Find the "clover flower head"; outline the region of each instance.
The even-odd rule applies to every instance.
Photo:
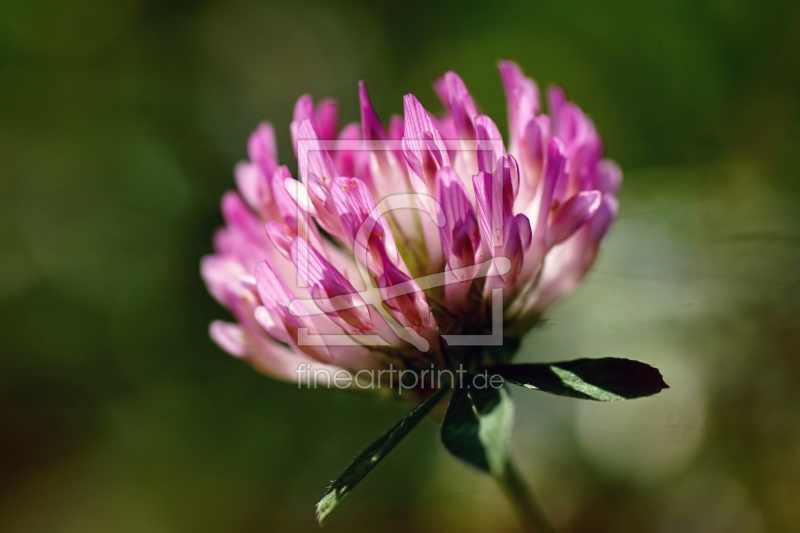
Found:
[[[226,192],[221,202],[225,225],[214,237],[215,254],[203,258],[201,272],[212,295],[231,311],[237,323],[213,321],[209,332],[218,345],[267,374],[283,380],[295,380],[299,364],[311,370],[356,372],[396,364],[408,369],[470,367],[486,361],[482,346],[504,344],[514,346],[550,306],[573,290],[589,270],[619,207],[615,194],[622,180],[619,167],[603,157],[603,144],[591,120],[556,87],[547,91],[547,114],[543,110],[538,87],[514,62],[504,61],[498,66],[507,99],[509,131],[507,145],[491,117],[481,114],[460,76],[448,71],[433,85],[445,108],[444,115],[431,115],[412,94],[404,97],[404,117],[392,117],[386,127],[378,118],[364,83],[359,84],[361,124],[349,124],[339,132],[336,102],[324,100],[315,105],[310,95],[298,99],[290,132],[298,165],[299,180],[278,163],[274,129],[262,123],[248,140],[248,159],[234,169],[238,192]]]

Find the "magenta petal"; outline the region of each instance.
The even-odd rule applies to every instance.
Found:
[[[365,333],[371,329],[372,323],[369,312],[363,300],[351,283],[334,267],[303,239],[298,238],[292,243],[291,250],[292,260],[297,268],[300,278],[307,287],[315,301],[326,314],[340,326],[354,333]]]
[[[298,123],[298,124],[307,119],[314,119],[314,106],[312,97],[309,95],[303,95],[298,100],[295,105],[293,112],[293,121]]]
[[[277,340],[286,343],[291,344],[310,355],[319,357],[324,351],[308,347],[297,347],[298,328],[306,328],[312,331],[316,330],[305,315],[305,308],[295,295],[280,279],[266,263],[261,263],[256,267],[254,275],[259,296],[264,306],[255,310],[255,319],[264,330]]]
[[[553,86],[548,89],[547,94],[548,109],[552,122],[553,134],[562,136],[561,128],[563,127],[561,113],[563,108],[567,101],[566,95],[562,88],[557,86]]]
[[[403,137],[405,128],[404,120],[399,115],[392,115],[387,130],[387,135],[389,140],[401,141]],[[392,150],[398,161],[403,161],[404,155],[402,149],[396,148]]]
[[[297,141],[298,165],[300,177],[304,184],[308,185],[309,177],[312,172],[315,175],[323,186],[330,180],[339,176],[339,174],[330,156],[319,138],[311,120],[305,120],[299,125]]]
[[[482,236],[494,258],[504,244],[505,223],[513,216],[513,202],[519,183],[519,171],[516,162],[511,155],[501,157],[498,161],[494,175],[482,171],[472,178]]]
[[[281,316],[276,308],[264,306],[260,306],[254,309],[254,319],[268,335],[276,340],[285,344],[294,344],[293,340],[288,333]]]
[[[285,258],[289,259],[291,246],[296,234],[290,227],[278,222],[270,222],[266,224],[265,229],[268,236],[274,245],[281,253]]]
[[[423,132],[423,139],[428,153],[436,162],[437,168],[443,168],[443,158],[446,154],[446,152],[443,153],[439,148],[431,133],[427,132]]]
[[[285,285],[268,265],[262,262],[256,266],[254,274],[257,290],[262,303],[268,307],[273,308],[280,306],[288,306],[295,300],[295,296],[289,288]]]
[[[539,169],[543,163],[544,159],[544,148],[543,141],[544,137],[541,124],[536,120],[532,120],[525,126],[521,147],[522,156],[524,161],[535,169]]]
[[[512,152],[516,154],[516,149],[523,134],[525,126],[539,113],[539,91],[535,83],[529,78],[525,77],[521,69],[513,61],[501,61],[499,68],[508,103],[508,116],[511,139]]]
[[[447,83],[445,79],[445,75],[442,75],[434,80],[433,85],[434,91],[439,99],[443,105],[447,108],[449,107],[449,103],[448,90]]]
[[[340,216],[345,233],[349,237],[351,244],[355,241],[362,224],[373,213],[376,204],[368,188],[362,181],[355,178],[336,178],[333,183],[331,189],[334,204]]]
[[[449,156],[438,129],[425,109],[414,96],[409,94],[404,97],[405,126],[403,140],[404,150],[412,176],[412,184],[417,192],[426,193],[432,193],[437,166],[442,167],[450,166]]]
[[[616,198],[608,194],[604,195],[601,204],[594,216],[589,222],[590,234],[591,241],[597,246],[607,232],[618,213],[619,204]]]
[[[390,121],[387,133],[389,139],[394,140],[401,140],[403,137],[405,128],[405,124],[403,118],[397,115],[393,115],[390,117]]]
[[[328,191],[327,187],[323,186],[323,180],[317,176],[316,172],[310,171],[308,174],[308,180],[307,187],[309,192],[313,194],[313,198],[319,201],[324,206],[329,207],[327,203],[328,195]],[[326,178],[325,183],[331,183]]]
[[[263,251],[259,243],[255,243],[236,227],[228,226],[219,229],[214,236],[214,248],[217,253],[233,257],[242,264],[243,268],[247,270],[255,266],[259,261],[263,260]]]
[[[473,179],[478,215],[479,224],[483,241],[487,244],[492,256],[496,256],[497,249],[502,247],[504,232],[503,227],[506,219],[503,212],[502,197],[502,180],[496,180],[494,176],[485,172],[479,172]]]
[[[268,123],[262,123],[258,127],[251,135],[248,141],[248,153],[249,159],[260,167],[265,176],[271,176],[277,166],[277,151],[274,128]]]
[[[355,289],[344,276],[329,263],[304,240],[298,238],[293,241],[291,248],[291,255],[303,283],[309,287],[319,287],[330,296],[356,293]]]
[[[450,253],[451,258],[449,262],[451,269],[462,268],[472,266],[476,263],[476,255],[480,248],[480,232],[474,214],[470,211],[468,215],[462,220],[460,220],[453,225]]]
[[[234,172],[235,178],[239,191],[249,206],[258,212],[263,214],[267,206],[272,200],[271,188],[267,175],[264,174],[260,166],[253,163],[242,162],[237,165]]]
[[[475,252],[480,248],[480,240],[479,231],[473,207],[459,176],[452,168],[443,168],[437,174],[437,188],[436,197],[443,210],[445,221],[445,225],[439,228],[439,232],[446,261],[452,269],[460,268],[473,265]]]
[[[521,213],[514,216],[514,221],[517,225],[523,251],[527,252],[531,246],[532,240],[532,229],[528,217]]]
[[[399,255],[392,232],[386,220],[376,208],[376,203],[368,187],[362,181],[355,178],[337,178],[334,182],[331,189],[334,204],[339,214],[343,229],[356,255],[357,259],[367,266],[370,271],[377,275],[382,273],[381,251],[376,247],[383,247],[393,263],[397,264],[399,260]],[[372,254],[368,259],[367,254]]]
[[[298,207],[295,201],[286,189],[285,180],[295,181],[287,167],[281,166],[276,169],[271,179],[271,187],[274,201],[283,221],[291,227],[295,227],[298,216]]]
[[[217,320],[210,323],[209,334],[213,341],[225,351],[236,357],[245,357],[249,354],[246,340],[243,330],[240,326],[222,321]]]
[[[338,237],[342,231],[338,215],[332,201],[329,189],[331,183],[339,174],[330,156],[317,136],[314,128],[310,120],[306,120],[301,124],[298,135],[298,165],[302,181],[320,223],[326,231]],[[302,193],[302,187],[298,184],[293,186],[294,190],[286,188],[289,193]],[[290,183],[284,180],[284,184]]]
[[[455,131],[458,137],[463,140],[471,140],[475,138],[475,132],[473,124],[473,120],[477,115],[476,106],[463,81],[458,75],[451,71],[444,74],[442,85],[440,83],[437,90],[442,92],[441,96],[446,96],[445,102],[449,109],[454,123]]]
[[[335,166],[342,176],[356,176],[359,168],[358,163],[360,157],[366,154],[360,150],[361,145],[360,141],[362,133],[362,129],[360,125],[356,123],[349,123],[341,132],[337,140],[337,148],[333,153],[333,157]]]
[[[228,305],[231,299],[237,291],[237,287],[241,286],[240,279],[247,273],[242,265],[238,260],[231,256],[215,255],[210,255],[202,258],[201,263],[201,275],[205,282],[209,291],[216,300],[224,305]]]
[[[475,120],[475,124],[477,143],[477,158],[479,171],[491,173],[495,171],[494,166],[500,157],[505,156],[505,149],[503,143],[503,139],[495,123],[487,115],[479,115]]]
[[[433,327],[434,321],[424,294],[416,282],[409,276],[393,265],[390,261],[386,260],[383,274],[378,277],[378,285],[381,290],[383,303],[388,307],[396,320],[405,326],[424,330]]]
[[[337,138],[338,130],[338,105],[336,101],[331,99],[324,99],[318,104],[316,114],[316,125],[320,139],[327,140],[333,140]]]
[[[362,132],[364,140],[383,140],[387,139],[387,135],[371,102],[365,83],[361,80],[358,85],[359,89],[359,95],[362,123]]]
[[[523,264],[525,251],[523,245],[520,230],[525,231],[524,225],[528,218],[520,219],[510,218],[504,226],[504,243],[502,252],[502,256],[508,259],[511,264],[509,271],[501,277],[506,285],[512,285],[515,283]]]
[[[608,160],[602,160],[598,165],[597,170],[596,185],[599,190],[605,193],[615,194],[621,185],[622,181],[622,172],[618,165],[612,161]]]
[[[568,238],[589,220],[594,216],[601,204],[602,194],[598,191],[585,191],[577,194],[564,204],[557,212],[549,229],[548,238],[548,247],[553,246],[562,242]]]
[[[548,223],[551,213],[553,202],[553,197],[557,183],[563,179],[566,160],[565,148],[562,141],[557,138],[552,138],[548,141],[547,150],[547,155],[544,172],[544,180],[542,186],[542,191],[536,226],[534,239],[538,248],[539,253],[544,253],[547,246],[546,240],[548,233]]]
[[[283,185],[285,191],[290,197],[300,211],[309,213],[311,216],[318,217],[316,205],[320,204],[323,209],[325,205],[321,205],[316,196],[313,199],[308,189],[304,184],[292,178],[284,178]]]
[[[510,185],[510,187],[504,189],[504,202],[508,205],[507,209],[510,211],[514,199],[518,195],[520,180],[520,173],[519,166],[514,156],[510,155],[503,157],[498,160],[498,168],[495,172],[502,172],[502,176],[504,187]],[[510,215],[510,212],[506,211],[506,216]]]
[[[256,243],[261,243],[265,242],[265,235],[261,223],[245,204],[242,200],[239,195],[233,192],[228,192],[223,196],[222,203],[222,210],[223,216],[229,226],[238,230],[249,239]]]
[[[492,175],[486,172],[480,172],[472,178],[476,201],[479,224],[484,241],[491,250],[500,244],[494,231],[492,212]]]
[[[295,105],[293,113],[293,119],[291,123],[290,128],[293,146],[296,153],[297,147],[297,142],[300,125],[306,120],[311,120],[314,124],[316,121],[313,100],[310,95],[303,95],[298,100]]]

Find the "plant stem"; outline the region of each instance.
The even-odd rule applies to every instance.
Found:
[[[555,530],[551,524],[543,508],[511,460],[509,460],[504,473],[494,478],[497,482],[507,499],[514,509],[520,520],[526,533],[555,533]]]

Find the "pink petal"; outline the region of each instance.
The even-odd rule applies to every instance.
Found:
[[[598,165],[597,171],[596,184],[597,188],[604,193],[615,194],[621,185],[622,181],[622,172],[617,164],[610,160],[602,160]]]
[[[502,256],[508,259],[511,264],[509,271],[502,276],[503,283],[509,286],[514,285],[523,266],[525,250],[523,245],[521,231],[525,234],[529,234],[530,230],[528,218],[521,214],[516,217],[508,219],[504,227],[504,243],[502,252]],[[527,228],[524,226],[528,224]]]
[[[290,177],[284,179],[283,184],[284,189],[294,203],[301,210],[308,213],[312,216],[317,217],[318,215],[315,202],[319,203],[324,200],[311,195],[304,184]]]
[[[242,264],[246,271],[250,271],[260,261],[264,259],[264,251],[259,243],[255,243],[250,239],[240,230],[234,227],[225,227],[219,229],[214,236],[214,248],[217,253],[233,257]]]
[[[473,177],[473,181],[481,231],[484,241],[488,246],[494,258],[504,244],[505,224],[513,215],[512,209],[514,197],[519,181],[519,172],[514,158],[510,155],[499,158],[494,175],[482,172]]]
[[[495,164],[499,158],[505,155],[505,149],[503,143],[503,139],[495,123],[487,115],[479,115],[475,120],[475,125],[477,141],[477,158],[479,171],[493,173]]]
[[[548,110],[552,121],[553,133],[554,135],[558,135],[563,137],[561,129],[563,127],[561,113],[562,109],[567,101],[566,95],[562,88],[557,86],[553,86],[548,89],[547,94]]]
[[[256,268],[254,273],[258,293],[261,300],[268,310],[274,310],[276,315],[282,322],[295,328],[300,327],[310,327],[303,319],[303,313],[290,313],[290,306],[301,312],[302,305],[296,298],[295,294],[289,289],[266,263],[260,263]]]
[[[526,126],[539,112],[539,92],[535,83],[529,78],[525,77],[521,69],[513,61],[501,61],[499,68],[507,99],[509,125],[511,140],[512,153],[518,153],[517,148],[522,137]]]
[[[273,308],[280,306],[288,306],[297,299],[294,294],[284,283],[268,265],[265,261],[258,264],[254,272],[254,276],[256,280],[256,286],[259,297],[264,305]]]
[[[544,160],[544,144],[543,142],[546,138],[544,134],[542,124],[537,120],[532,120],[525,126],[521,147],[522,157],[526,163],[535,169],[540,169]]]
[[[437,200],[441,206],[444,213],[445,225],[439,228],[440,237],[446,260],[451,269],[455,269],[471,266],[475,263],[475,253],[480,249],[480,240],[479,231],[473,207],[459,176],[452,168],[443,168],[437,174]]]
[[[358,83],[362,125],[362,132],[364,140],[387,140],[387,135],[374,109],[369,96],[366,85],[362,80]]]
[[[303,95],[298,100],[295,105],[293,113],[293,119],[290,126],[291,135],[294,149],[297,153],[297,143],[300,125],[306,120],[311,120],[313,125],[316,121],[313,100],[310,95]]]
[[[336,149],[333,154],[334,163],[341,175],[348,176],[357,176],[357,171],[359,159],[366,154],[360,150],[361,143],[360,143],[362,131],[360,125],[356,123],[349,123],[341,132],[337,140]]]
[[[480,250],[480,231],[474,215],[470,210],[470,215],[455,223],[452,232],[452,244],[450,250],[450,259],[449,264],[452,269],[456,269],[463,268],[475,265],[477,256]]]
[[[421,331],[427,330],[434,327],[434,320],[424,294],[417,283],[409,276],[398,268],[387,259],[385,259],[383,274],[378,277],[378,285],[381,290],[383,303],[388,307],[393,317],[404,326],[413,327]]]
[[[585,191],[579,193],[574,196],[562,206],[556,214],[549,229],[548,238],[548,247],[551,247],[564,241],[594,216],[601,204],[602,194],[598,191]]]
[[[505,196],[504,201],[508,203],[508,209],[510,210],[514,200],[518,194],[520,181],[520,173],[519,166],[514,156],[509,154],[508,156],[502,157],[498,160],[498,167],[497,172],[502,168],[503,176],[503,180],[504,186],[507,182],[511,186],[510,189],[505,189],[504,192]]]
[[[553,202],[553,198],[557,183],[563,179],[566,158],[564,143],[559,138],[551,138],[548,143],[540,203],[538,214],[538,218],[534,232],[534,241],[537,247],[536,253],[541,254],[540,261],[547,248],[548,224],[551,213]]]
[[[260,166],[253,163],[240,162],[236,167],[234,173],[237,187],[247,203],[251,207],[262,215],[266,213],[267,207],[272,201],[271,187],[268,178],[263,172]]]
[[[601,204],[594,216],[589,222],[590,240],[597,246],[604,237],[618,213],[619,204],[616,198],[609,194],[605,194]]]
[[[268,335],[276,340],[285,344],[296,344],[296,342],[290,335],[283,323],[282,318],[276,307],[259,306],[254,311],[254,319]]]
[[[495,253],[494,250],[498,247],[502,245],[502,238],[503,234],[502,227],[504,220],[502,213],[502,209],[495,206],[494,182],[494,178],[491,174],[484,172],[479,172],[479,174],[473,177],[473,184],[475,193],[479,224],[483,240],[487,245],[493,257]]]
[[[296,221],[299,215],[298,210],[298,205],[286,189],[285,181],[288,180],[297,183],[294,179],[286,166],[281,166],[276,169],[271,179],[271,187],[275,204],[279,212],[284,223],[292,227],[296,227]]]
[[[396,264],[400,259],[393,235],[388,223],[377,209],[375,201],[368,187],[362,181],[355,178],[336,178],[331,189],[333,200],[340,217],[344,231],[359,261],[366,265],[370,271],[377,275],[382,273],[381,253],[377,247],[383,247],[391,261]]]
[[[388,138],[392,140],[401,140],[404,134],[405,125],[404,121],[401,116],[393,115],[390,118],[390,122],[388,130]]]
[[[344,276],[318,253],[304,239],[294,239],[291,249],[291,255],[301,280],[309,287],[309,291],[320,308],[335,322],[346,330],[355,333],[367,333],[372,329],[373,325],[368,308],[356,290]]]
[[[336,101],[331,99],[324,99],[318,104],[316,114],[316,126],[320,139],[327,140],[333,140],[337,138],[338,130],[338,105]]]
[[[258,127],[251,135],[248,141],[248,154],[250,161],[258,165],[265,176],[271,176],[277,166],[277,151],[274,128],[268,123],[262,123]]]
[[[301,181],[307,185],[312,172],[324,187],[330,179],[340,176],[331,158],[320,139],[311,120],[304,120],[299,126],[297,138],[298,165]]]
[[[405,126],[403,141],[404,152],[409,166],[412,185],[417,192],[430,194],[434,193],[435,174],[439,167],[450,166],[449,156],[438,129],[427,112],[415,97],[409,94],[404,97]]]
[[[471,140],[475,138],[475,130],[473,124],[473,120],[477,115],[476,106],[463,81],[458,75],[450,71],[443,76],[443,80],[438,86],[438,91],[441,91],[440,97],[445,95],[444,102],[450,111],[458,138]]]
[[[214,342],[224,350],[233,356],[242,358],[248,356],[248,348],[246,339],[243,331],[240,326],[222,321],[217,320],[211,323],[209,329],[210,336]]]
[[[289,259],[290,255],[291,245],[294,239],[297,235],[295,230],[284,224],[272,221],[266,224],[265,229],[268,236],[275,247],[285,258]]]
[[[528,217],[520,213],[515,216],[515,222],[517,225],[522,247],[524,252],[527,252],[531,246],[532,242],[532,229]]]
[[[229,226],[238,230],[250,240],[255,243],[261,243],[265,242],[265,234],[261,223],[240,198],[238,194],[229,191],[223,195],[222,204],[222,210],[223,216]]]
[[[318,220],[325,230],[335,236],[340,237],[342,230],[338,214],[334,206],[329,188],[333,179],[339,177],[339,173],[327,151],[317,136],[316,132],[310,120],[306,120],[300,126],[298,136],[298,165],[301,179],[307,190]],[[293,186],[296,190],[286,189],[291,195],[293,192],[302,193],[301,187]],[[304,200],[299,196],[296,200]]]
[[[229,305],[231,298],[235,296],[237,289],[240,285],[240,279],[247,273],[242,264],[232,256],[216,255],[210,255],[202,258],[201,263],[201,275],[205,282],[209,291],[215,299],[224,305]]]
[[[542,177],[542,171],[545,159],[545,148],[548,138],[546,131],[545,116],[541,116],[529,121],[525,128],[518,147],[521,171],[519,192],[515,202],[515,208],[521,211],[527,211],[539,188]]]

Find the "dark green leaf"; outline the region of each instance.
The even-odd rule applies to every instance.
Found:
[[[450,387],[442,387],[399,421],[398,423],[362,452],[352,461],[336,481],[331,486],[317,505],[316,509],[318,522],[322,522],[349,493],[434,407],[448,391]]]
[[[513,420],[513,404],[505,387],[498,389],[489,386],[484,388],[468,387],[457,389],[448,407],[441,429],[441,436],[443,444],[453,455],[482,470],[498,477],[505,471],[508,459],[511,432]]]
[[[497,365],[488,366],[483,369],[492,374],[499,375],[508,381],[527,388],[540,390],[559,395],[602,401],[639,398],[653,395],[668,387],[657,369],[642,362],[619,358],[601,358],[599,359],[582,359],[554,363]]]

